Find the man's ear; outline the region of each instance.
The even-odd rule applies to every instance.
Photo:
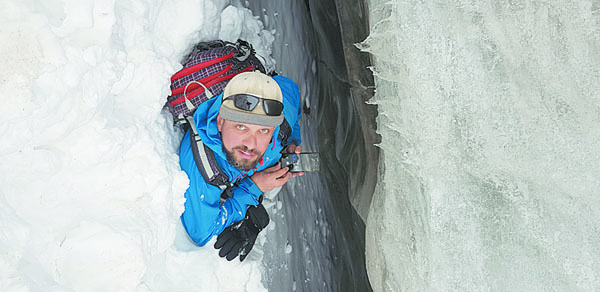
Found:
[[[219,132],[221,132],[224,121],[224,120],[220,115],[219,113],[217,116],[217,128]]]

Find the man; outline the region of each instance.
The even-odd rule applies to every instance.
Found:
[[[233,196],[222,201],[222,189],[205,181],[195,162],[190,144],[190,133],[186,134],[182,142],[180,152],[180,165],[190,178],[190,185],[186,192],[185,210],[181,217],[183,225],[191,239],[197,244],[203,246],[214,236],[222,233],[214,247],[221,248],[220,255],[231,261],[239,252],[241,261],[254,243],[257,233],[268,224],[268,216],[258,201],[263,193],[284,185],[289,179],[290,175],[287,168],[280,168],[278,162],[282,152],[293,153],[300,153],[300,128],[298,123],[301,113],[298,87],[292,80],[281,76],[270,77],[260,72],[245,72],[234,77],[227,85],[222,94],[202,103],[195,112],[193,117],[199,138],[212,151],[219,166],[233,184],[230,190]],[[285,138],[280,132],[289,132],[289,138]]]

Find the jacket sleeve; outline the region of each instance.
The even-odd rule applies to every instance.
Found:
[[[284,115],[289,124],[292,129],[292,132],[287,144],[300,145],[301,141],[301,134],[299,122],[302,112],[302,107],[300,101],[300,96],[299,89],[296,83],[290,79],[280,75],[272,77],[279,85],[283,95],[284,109]]]
[[[299,145],[301,144],[301,140],[300,127],[298,122],[296,122],[292,127],[292,132],[290,137],[288,140],[288,145],[292,144],[295,145]]]
[[[227,227],[233,223],[242,220],[245,216],[246,210],[248,205],[254,205],[258,204],[257,199],[262,193],[258,187],[248,178],[241,180],[232,190],[234,195],[233,198],[227,199],[222,205],[220,204],[221,190],[219,187],[211,185],[205,182],[200,172],[195,165],[189,144],[189,134],[186,134],[183,140],[180,151],[180,164],[183,170],[187,173],[190,180],[190,184],[185,194],[185,209],[181,217],[183,225],[191,239],[197,244],[201,246],[205,245],[214,235],[218,235]]]

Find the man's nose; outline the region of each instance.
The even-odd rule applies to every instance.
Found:
[[[256,148],[257,140],[255,136],[253,135],[249,135],[245,137],[244,141],[244,145],[249,149],[254,149]]]

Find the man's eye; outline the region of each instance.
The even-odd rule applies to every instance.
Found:
[[[246,127],[242,125],[238,125],[235,127],[239,130],[244,130]]]
[[[263,134],[268,134],[269,133],[269,129],[262,129],[259,131]]]

